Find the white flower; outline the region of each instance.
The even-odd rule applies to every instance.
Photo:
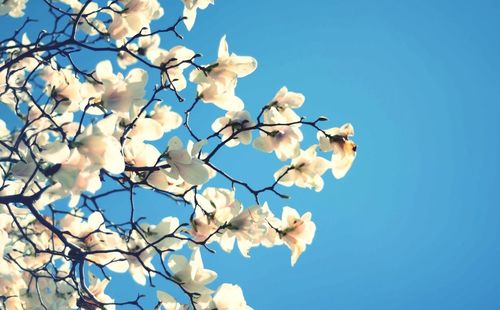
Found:
[[[313,145],[306,150],[301,150],[299,156],[292,159],[291,165],[283,167],[274,174],[275,180],[279,179],[279,183],[286,186],[291,186],[295,184],[296,186],[306,188],[312,188],[318,192],[322,190],[324,183],[322,177],[321,177],[330,166],[330,161],[316,155],[316,151],[317,145]]]
[[[223,142],[233,135],[233,133],[240,130],[244,130],[236,135],[230,140],[224,144],[228,147],[233,147],[239,145],[240,143],[245,144],[250,144],[252,139],[252,131],[244,129],[251,127],[256,124],[252,122],[250,114],[246,111],[228,111],[225,116],[220,118],[216,119],[212,125],[212,131],[219,132],[222,136]]]
[[[183,15],[187,18],[183,20],[189,32],[192,28],[195,22],[197,14],[197,9],[199,9],[203,10],[207,8],[209,4],[214,4],[214,0],[181,0],[184,4],[185,5]]]
[[[125,162],[121,150],[121,146],[118,140],[113,135],[117,125],[117,119],[116,115],[111,115],[88,127],[69,145],[64,142],[56,141],[52,142],[41,148],[40,158],[51,164],[61,164],[51,178],[61,186],[52,186],[47,192],[44,198],[51,200],[61,198],[68,194],[71,194],[70,206],[75,206],[79,199],[81,193],[87,191],[94,193],[101,187],[101,181],[99,175],[99,170],[104,169],[111,173],[118,174],[123,172],[125,168]]]
[[[190,62],[196,54],[191,50],[183,46],[176,46],[168,50],[158,50],[156,59],[152,62],[156,65],[162,67],[162,84],[168,86],[176,91],[180,91],[186,88],[187,83],[183,73],[184,69],[190,66],[189,60]]]
[[[176,232],[174,237],[174,232],[178,229],[180,224],[178,219],[174,217],[166,217],[161,220],[161,222],[157,225],[141,224],[141,229],[145,232],[145,236],[148,243],[154,244],[156,248],[164,251],[169,250],[175,251],[181,249],[185,243],[185,241],[180,239],[181,236]]]
[[[238,285],[223,283],[225,284],[220,285],[215,294],[213,298],[213,308],[219,310],[252,310],[252,308],[247,305],[241,289]]]
[[[130,37],[140,32],[142,28],[148,28],[152,20],[160,19],[164,12],[157,0],[121,0],[120,3],[124,4],[124,8],[121,7],[115,4],[112,6],[115,12],[111,11],[105,11],[112,16],[112,20],[108,30],[111,37],[116,40],[120,40],[127,37]]]
[[[291,109],[296,109],[301,107],[305,100],[305,96],[300,93],[293,92],[288,90],[284,85],[278,92],[267,106],[268,109],[274,109],[288,117],[286,117],[289,121],[293,121],[299,118]]]
[[[201,255],[199,248],[193,250],[190,262],[184,256],[178,255],[171,255],[168,260],[168,266],[171,270],[173,274],[173,279],[182,286],[185,291],[192,293],[197,293],[200,295],[195,297],[195,299],[203,299],[203,297],[214,292],[205,286],[217,279],[217,274],[213,271],[204,268]]]
[[[171,177],[177,180],[179,176],[185,181],[193,185],[199,185],[208,181],[209,177],[209,172],[200,159],[196,158],[196,152],[188,153],[183,147],[181,140],[177,137],[172,137],[168,143],[168,150],[166,153],[166,158],[171,167],[166,173]]]
[[[117,138],[113,135],[116,129],[117,123],[117,119],[116,115],[112,115],[103,119],[98,122],[87,127],[77,138],[75,142],[79,153],[90,160],[92,164],[104,169],[112,173],[118,174],[123,172],[125,167],[123,156],[121,150],[121,146]]]
[[[256,138],[253,144],[255,148],[264,152],[270,153],[274,151],[277,157],[282,161],[296,157],[300,154],[300,143],[303,139],[303,135],[300,129],[301,124],[289,124],[290,122],[294,122],[298,120],[289,120],[287,114],[283,115],[277,107],[268,108],[264,113],[265,124],[270,126],[262,126],[260,137]],[[293,111],[287,108],[286,110]]]
[[[299,257],[306,249],[306,245],[310,245],[312,242],[315,234],[316,226],[311,220],[312,215],[309,211],[301,217],[295,209],[288,207],[284,207],[282,215],[282,224],[280,231],[282,238],[285,243],[292,251],[291,262],[292,266],[294,265]]]
[[[178,113],[171,111],[171,107],[167,105],[163,105],[159,103],[157,103],[154,108],[151,114],[151,118],[159,123],[163,129],[165,133],[177,128],[182,124],[182,117]]]
[[[160,36],[157,34],[153,35],[144,36],[139,38],[138,49],[138,51],[137,51],[139,55],[145,55],[150,61],[154,61],[157,58],[160,51],[159,47],[160,43]]]
[[[114,75],[112,65],[108,59],[97,64],[95,76],[98,80],[102,82],[102,85],[96,85],[95,87],[98,92],[95,96],[100,96],[103,106],[117,112],[128,113],[135,103],[136,104],[140,105],[144,102],[145,88],[148,77],[147,72],[141,69],[137,68],[132,69],[125,78],[121,73]]]
[[[154,252],[154,248],[146,248],[147,244],[140,234],[135,230],[133,230],[127,243],[127,247],[130,252],[138,254],[138,257],[134,255],[129,255],[126,257],[129,264],[129,269],[128,271],[131,275],[135,282],[143,286],[146,285],[148,276],[155,277],[155,272],[149,272],[145,267],[149,268],[149,270],[156,270],[152,262]]]
[[[0,102],[7,104],[12,110],[16,110],[16,105],[17,99],[12,89],[6,86],[15,87],[21,87],[25,80],[24,70],[17,70],[13,72],[10,70],[4,70],[0,72]],[[5,62],[0,61],[0,66],[4,66]],[[12,69],[18,69],[15,64]]]
[[[108,295],[104,293],[104,291],[111,280],[107,279],[102,279],[97,278],[94,274],[90,273],[89,274],[89,290],[98,301],[102,303],[114,303],[114,299],[113,299]],[[107,310],[112,310],[116,309],[115,305],[108,305],[104,308]]]
[[[145,143],[143,141],[134,139],[130,139],[125,143],[124,148],[124,156],[125,160],[129,165],[137,167],[151,167],[155,165],[157,161],[161,154],[155,146],[151,144]]]
[[[240,213],[229,221],[227,228],[220,237],[219,242],[222,249],[227,252],[231,252],[234,246],[235,239],[237,241],[239,250],[243,256],[248,257],[250,248],[254,247],[260,244],[260,243],[266,234],[268,227],[266,220],[268,215],[265,209],[257,205],[245,209]]]
[[[171,295],[163,291],[159,290],[157,292],[157,297],[160,302],[164,310],[187,310],[191,307],[188,305],[179,304]]]
[[[133,55],[137,55],[139,47],[134,43],[129,43],[125,46],[128,51],[119,51],[117,57],[117,62],[120,68],[125,69],[130,65],[136,63],[138,59]],[[124,43],[128,41],[125,39],[121,40],[117,40],[116,43],[117,47],[119,48],[123,47]]]
[[[335,178],[339,179],[345,176],[349,170],[356,156],[357,145],[348,138],[354,135],[354,130],[351,124],[348,123],[339,128],[332,128],[325,131],[328,136],[321,132],[318,132],[317,137],[319,141],[319,147],[323,152],[333,151],[332,158],[332,172]]]
[[[205,189],[202,195],[196,195],[196,202],[193,198],[191,204],[196,208],[195,216],[192,222],[192,229],[189,231],[195,241],[204,241],[209,237],[220,227],[226,224],[241,212],[242,208],[241,203],[237,200],[235,200],[235,192],[227,189],[210,187]],[[216,235],[207,242],[217,240]]]
[[[204,71],[197,69],[193,70],[190,75],[190,81],[199,85],[197,86],[198,96],[206,103],[212,103],[222,109],[229,111],[239,111],[244,108],[244,104],[242,100],[235,95],[235,88],[237,84],[237,78],[245,77],[253,72],[257,66],[257,62],[253,57],[245,56],[239,56],[234,53],[230,55],[228,51],[228,44],[224,35],[220,42],[218,53],[218,58],[216,62],[206,67]]]
[[[74,207],[78,203],[81,193],[86,191],[94,193],[101,188],[101,181],[99,175],[99,170],[92,166],[92,164],[89,159],[79,153],[77,149],[73,149],[67,159],[61,163],[61,165],[52,178],[55,182],[59,182],[60,186],[53,186],[49,192],[51,195],[63,197],[69,193],[71,196],[70,207]]]
[[[86,5],[83,11],[82,15],[85,15],[85,18],[82,17],[79,21],[78,28],[83,31],[90,35],[95,35],[106,32],[106,26],[102,21],[97,18],[99,7],[97,3],[91,2]],[[71,7],[72,12],[76,14],[80,13],[84,5],[78,0],[57,0]]]
[[[128,51],[121,51],[118,53],[118,57],[117,61],[120,67],[124,69],[128,66],[137,62],[138,60],[136,56],[146,56],[146,58],[152,62],[157,59],[161,51],[159,47],[160,41],[160,36],[157,34],[153,35],[147,35],[139,37],[138,43],[131,43],[126,39],[117,40],[116,43],[117,47],[122,47],[125,43]],[[131,53],[127,52],[130,51]]]
[[[0,3],[0,16],[9,14],[12,17],[22,17],[24,14],[24,10],[28,1],[29,0],[5,0]]]
[[[63,112],[75,112],[79,110],[83,97],[80,93],[82,87],[82,83],[78,79],[69,67],[57,70],[52,69],[52,67],[48,66],[41,71],[40,77],[46,81],[45,91],[48,95],[53,97],[58,103],[58,111]]]
[[[157,121],[153,119],[142,115],[142,116],[138,118],[133,127],[131,131],[129,132],[127,137],[131,139],[137,141],[153,141],[161,139],[163,137],[164,131],[161,124]]]
[[[61,225],[63,229],[71,232],[72,236],[75,236],[79,238],[75,238],[71,237],[73,243],[78,245],[85,251],[91,252],[96,251],[105,251],[110,249],[124,249],[125,245],[123,241],[116,232],[114,232],[106,228],[104,224],[104,220],[100,212],[93,212],[88,218],[86,222],[80,219],[72,217],[73,220]],[[129,265],[125,257],[120,253],[116,251],[108,251],[110,252],[90,254],[87,257],[89,261],[104,265],[114,272],[122,273],[128,271]]]
[[[305,100],[305,98],[302,94],[294,92],[288,91],[287,87],[282,87],[268,105],[264,115],[267,124],[269,122],[268,117],[269,117],[268,113],[273,110],[281,114],[287,122],[294,122],[300,120],[300,117],[292,110],[301,107]]]
[[[264,152],[270,153],[274,151],[278,158],[283,161],[287,159],[297,157],[300,153],[300,142],[303,138],[301,131],[297,127],[289,126],[275,126],[267,133],[262,132],[260,137],[256,138],[253,144],[255,148]]]

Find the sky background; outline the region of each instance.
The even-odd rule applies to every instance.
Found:
[[[204,253],[205,267],[219,272],[219,282],[237,283],[243,288],[248,304],[258,309],[500,309],[500,304],[500,202],[498,198],[500,83],[500,1],[473,1],[447,0],[427,1],[367,0],[269,1],[217,0],[216,5],[199,12],[195,28],[189,34],[182,26],[181,31],[186,37],[183,44],[206,55],[200,63],[209,63],[215,58],[220,37],[226,33],[230,51],[256,57],[260,65],[255,73],[239,81],[237,93],[254,113],[267,103],[282,86],[305,94],[306,102],[299,113],[312,117],[324,115],[330,119],[326,126],[331,128],[350,121],[357,131],[354,140],[358,145],[358,156],[351,171],[344,179],[336,181],[330,173],[325,174],[325,188],[321,193],[293,188],[283,190],[293,197],[288,202],[265,195],[277,215],[283,205],[289,205],[303,212],[311,210],[317,229],[315,240],[292,269],[287,248],[256,249],[251,252],[252,259],[245,259],[236,251],[229,255],[220,251],[215,255]],[[272,173],[283,165],[272,155],[264,155],[243,147],[223,152],[215,161],[234,174],[261,185],[272,183]],[[153,222],[169,214],[172,207],[160,203],[147,194],[140,206]],[[203,106],[194,120],[196,130],[208,130],[212,120],[224,113],[216,108]],[[115,297],[127,297],[143,290],[123,281],[110,289]],[[181,11],[180,1],[164,1],[170,20],[177,18]],[[163,47],[182,43],[166,35]],[[30,15],[41,14],[32,6]],[[305,147],[315,141],[306,140]]]

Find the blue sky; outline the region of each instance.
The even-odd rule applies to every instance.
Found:
[[[204,255],[206,267],[217,271],[221,282],[237,283],[242,286],[249,304],[258,309],[500,309],[500,274],[498,177],[500,90],[500,3],[496,1],[422,0],[293,1],[277,0],[269,1],[217,0],[215,6],[200,12],[194,29],[189,33],[183,29],[186,39],[183,44],[206,55],[200,63],[210,63],[215,56],[220,37],[226,33],[230,50],[242,55],[253,55],[260,63],[254,74],[240,81],[237,92],[251,112],[255,112],[272,97],[281,86],[304,93],[307,101],[299,112],[310,117],[328,115],[330,128],[351,121],[355,127],[358,156],[352,170],[344,179],[336,182],[330,174],[325,175],[325,189],[319,194],[309,190],[285,189],[293,198],[287,202],[270,196],[265,197],[277,213],[286,204],[304,212],[311,209],[317,228],[316,238],[294,267],[290,267],[289,252],[286,248],[254,250],[249,261],[235,252],[231,254]],[[267,184],[281,164],[275,157],[252,152],[250,147],[225,151],[215,162],[257,184]],[[170,213],[168,206],[153,206],[156,202],[148,195],[143,202],[144,211],[157,220]],[[223,111],[203,106],[194,126],[200,131],[210,129],[205,117],[219,117]],[[173,21],[180,9],[180,1],[169,0],[164,3],[179,8],[166,10]],[[132,291],[127,283],[112,289],[116,296]],[[182,43],[168,37],[172,44]]]

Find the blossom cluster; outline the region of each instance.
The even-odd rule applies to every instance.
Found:
[[[325,130],[319,126],[326,118],[309,121],[297,114],[306,97],[284,87],[254,115],[236,93],[237,82],[257,69],[256,58],[230,53],[226,35],[220,39],[217,58],[208,64],[198,64],[199,54],[187,47],[179,45],[164,49],[161,40],[168,34],[180,37],[178,26],[183,22],[188,31],[193,28],[198,10],[208,9],[214,0],[183,0],[183,15],[172,27],[156,29],[150,25],[164,16],[166,12],[157,0],[121,0],[109,1],[47,0],[45,4],[54,21],[54,30],[33,35],[25,29],[33,21],[29,20],[12,36],[0,42],[0,104],[10,110],[12,117],[0,120],[0,304],[7,309],[66,309],[70,308],[113,309],[118,305],[140,305],[140,299],[124,302],[105,292],[113,273],[128,273],[136,284],[153,286],[159,279],[174,283],[188,298],[184,301],[176,300],[172,294],[159,289],[156,296],[158,309],[250,309],[239,286],[229,283],[213,286],[218,273],[204,267],[202,256],[214,245],[229,253],[236,246],[243,256],[249,257],[251,249],[258,246],[271,247],[284,245],[290,249],[292,267],[312,242],[316,231],[311,212],[300,213],[292,207],[282,207],[281,216],[275,216],[268,203],[260,201],[261,194],[268,191],[284,199],[277,186],[294,186],[321,191],[324,186],[323,176],[329,169],[337,180],[345,176],[356,157],[356,145],[351,139],[355,132],[351,123]],[[234,148],[241,144],[253,146],[255,150],[274,154],[283,165],[274,174],[274,184],[258,190],[213,164],[212,160],[222,148]],[[186,220],[167,214],[152,222],[138,215],[134,204],[136,193],[148,190],[168,199],[191,206],[191,216]],[[193,132],[188,118],[199,103],[211,105],[222,115],[208,124],[212,132],[206,136]],[[130,199],[128,223],[117,223],[102,208],[101,199],[122,193]],[[22,17],[28,0],[8,0],[0,3],[0,15]],[[192,105],[186,110],[177,102],[165,102],[164,94],[171,93],[181,102],[191,86],[196,92]],[[82,51],[90,52],[100,60],[85,70],[76,60]],[[318,133],[313,144],[305,146],[304,126],[312,128]],[[248,204],[237,197],[237,187],[255,196],[255,202]],[[215,187],[211,184],[214,179],[223,179],[231,186]],[[107,59],[110,51],[115,58]]]

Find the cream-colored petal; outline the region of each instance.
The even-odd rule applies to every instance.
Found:
[[[265,136],[261,136],[256,138],[253,143],[254,148],[267,153],[271,153],[274,149],[274,147],[272,143],[272,139],[268,136],[267,135]]]
[[[154,141],[162,138],[164,132],[163,128],[160,123],[155,120],[151,118],[141,118],[136,121],[134,128],[131,131],[129,136],[134,139],[137,139],[143,141],[147,140],[148,141]]]
[[[199,185],[203,184],[207,182],[209,178],[209,174],[207,168],[203,165],[201,161],[197,159],[193,159],[191,164],[187,165],[178,165],[179,173],[183,180],[190,184],[195,185]]]
[[[101,81],[105,80],[114,79],[113,70],[111,62],[112,61],[106,60],[99,62],[96,67],[96,75],[97,79]]]
[[[61,163],[67,160],[70,155],[70,150],[67,144],[59,141],[58,141],[51,143],[47,146],[46,146],[44,151],[40,154],[42,159],[50,163],[56,164]]]
[[[226,39],[226,35],[225,35],[221,38],[218,50],[218,57],[221,58],[225,57],[229,57],[229,53],[228,44]]]

